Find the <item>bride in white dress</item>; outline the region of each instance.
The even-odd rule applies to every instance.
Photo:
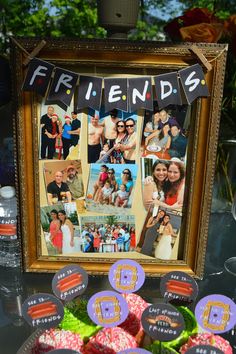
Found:
[[[171,245],[172,235],[174,236],[174,233],[172,225],[170,223],[170,216],[166,214],[161,225],[160,226],[158,231],[160,236],[160,239],[155,250],[155,258],[158,258],[164,260],[169,260],[171,257],[172,249]]]
[[[73,253],[75,252],[74,245],[74,230],[72,222],[68,219],[64,210],[60,210],[58,213],[58,216],[61,223],[61,229],[63,234],[62,249],[62,254],[66,254]]]

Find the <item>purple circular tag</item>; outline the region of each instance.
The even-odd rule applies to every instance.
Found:
[[[141,320],[142,325],[146,333],[152,338],[157,340],[167,342],[176,339],[185,328],[185,324],[184,319],[182,315],[173,305],[167,304],[159,303],[161,304],[155,304],[151,305],[145,309],[142,315]]]
[[[88,283],[88,275],[85,270],[77,265],[68,265],[57,272],[54,276],[52,282],[52,289],[55,295],[62,300],[69,301],[76,297],[80,295],[86,290]]]
[[[129,310],[128,309],[128,305],[124,298],[119,294],[115,292],[111,291],[102,291],[93,295],[88,302],[87,309],[89,316],[93,322],[104,327],[113,327],[118,325],[125,321],[128,315]]]
[[[112,287],[119,292],[126,293],[131,293],[135,292],[140,289],[143,284],[145,280],[145,273],[142,267],[136,262],[132,260],[119,260],[112,265],[109,271],[109,281]]]
[[[198,286],[196,282],[192,277],[185,273],[177,271],[173,271],[166,274],[161,278],[160,286],[160,290],[163,297],[167,300],[173,303],[178,302],[176,303],[184,302],[182,303],[191,302],[197,298],[198,292]]]
[[[224,354],[224,352],[217,348],[213,346],[209,345],[197,345],[189,349],[184,353],[186,354]]]
[[[81,354],[77,351],[76,351],[69,349],[55,349],[57,350],[53,350],[49,352],[47,353],[49,354]]]
[[[63,305],[60,300],[59,300],[54,296],[50,294],[44,293],[39,293],[31,296],[27,298],[24,302],[22,306],[22,313],[25,320],[33,327],[39,327],[47,329],[49,328],[56,327],[60,323],[64,316],[64,309]]]
[[[132,349],[127,349],[117,353],[118,354],[150,354],[152,353],[144,349],[138,348],[130,348]]]
[[[222,295],[215,294],[204,297],[197,304],[195,310],[195,314],[198,324],[204,329],[210,332],[215,333],[223,333],[228,331],[233,328],[236,323],[236,304],[229,298]]]

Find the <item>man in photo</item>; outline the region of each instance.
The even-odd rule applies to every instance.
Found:
[[[99,125],[99,116],[94,114],[91,118],[91,122],[88,125],[88,163],[95,163],[99,158],[101,150],[101,147],[103,143],[103,132],[104,130],[103,126]]]
[[[63,175],[61,171],[57,171],[55,174],[55,180],[51,182],[47,185],[47,194],[49,206],[55,204],[59,201],[66,202],[71,202],[72,198],[71,193],[67,184],[68,183],[63,182]]]
[[[71,130],[72,131],[68,132],[71,136],[71,146],[75,146],[77,145],[79,140],[81,127],[81,123],[77,116],[77,112],[76,111],[72,111],[74,112],[71,112],[71,116],[72,120],[71,125]]]
[[[162,130],[163,127],[167,124],[171,127],[173,125],[178,125],[178,124],[175,118],[170,116],[166,110],[164,109],[163,109],[159,111],[159,115],[160,119],[158,125],[158,130]]]
[[[55,147],[56,137],[59,133],[59,129],[57,123],[58,117],[54,112],[54,107],[52,106],[48,106],[47,111],[47,113],[42,116],[40,120],[41,130],[41,159],[46,159],[44,158],[53,159],[53,158],[55,151]]]
[[[171,157],[183,158],[185,155],[187,143],[187,138],[182,134],[180,128],[177,126],[179,125],[172,125],[170,131],[171,129],[171,139],[170,148],[168,152]]]
[[[112,109],[114,110],[110,111],[110,115],[106,117],[100,125],[104,127],[105,131],[104,133],[105,137],[105,142],[108,143],[109,147],[109,149],[113,147],[115,140],[117,136],[117,128],[116,123],[121,119],[117,117],[118,111],[117,109]]]
[[[78,173],[74,165],[69,165],[67,168],[67,178],[66,182],[69,188],[71,194],[72,200],[74,200],[84,196],[84,189],[83,182],[81,174],[78,174]]]

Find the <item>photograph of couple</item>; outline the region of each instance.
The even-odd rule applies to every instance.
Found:
[[[172,211],[168,209],[157,207],[150,207],[144,225],[140,239],[137,246],[137,251],[148,256],[154,257],[158,259],[164,260],[177,259],[177,248],[175,251],[173,247],[178,246],[176,241],[179,236],[180,229],[182,216],[177,212]]]
[[[88,163],[103,163],[126,164],[134,164],[136,156],[136,148],[137,140],[136,125],[137,115],[135,114],[124,115],[123,112],[119,112],[119,117],[117,108],[105,114],[102,112],[91,112],[88,116]]]
[[[150,156],[150,157],[154,156],[161,159],[169,160],[176,157],[184,161],[186,154],[190,121],[190,108],[182,105],[180,110],[167,108],[159,110],[155,103],[153,112],[145,111],[141,149],[141,156],[146,157]]]
[[[146,211],[151,205],[163,207],[173,210],[182,210],[184,201],[185,185],[185,167],[183,162],[177,158],[174,158],[168,161],[164,160],[146,158],[142,158],[141,164],[142,166],[142,181],[143,201]]]
[[[48,255],[63,255],[67,254],[70,255],[75,253],[80,250],[78,240],[80,232],[79,227],[79,223],[77,215],[76,207],[75,203],[66,204],[53,206],[54,207],[41,207],[41,223],[43,231],[44,238],[43,243],[46,248]]]
[[[87,210],[105,213],[111,213],[115,211],[126,213],[125,208],[131,208],[133,192],[137,176],[137,165],[128,165],[96,164],[91,164],[90,169],[90,173],[86,200]]]

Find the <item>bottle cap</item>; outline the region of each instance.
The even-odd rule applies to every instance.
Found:
[[[0,195],[4,198],[9,199],[7,198],[11,198],[15,196],[15,188],[11,186],[4,186],[6,187],[2,187],[0,190]]]

